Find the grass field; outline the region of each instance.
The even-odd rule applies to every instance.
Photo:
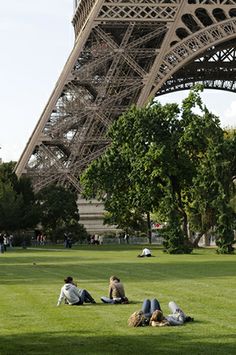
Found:
[[[154,258],[136,258],[141,246],[120,246],[83,246],[69,250],[61,249],[16,249],[0,255],[0,355],[43,354],[175,354],[236,354],[236,334],[235,330],[236,318],[236,255],[217,255],[213,249],[203,249],[195,250],[192,255],[166,255],[158,247],[152,247]],[[159,298],[164,314],[168,313],[168,302],[173,299],[183,308],[186,313],[194,317],[194,322],[178,327],[152,328],[154,327],[132,328],[127,327],[127,319],[132,312],[140,309],[143,298]],[[73,276],[79,287],[88,289],[99,304],[88,304],[78,307],[71,307],[63,304],[56,308],[57,301],[64,277],[69,275]],[[131,302],[127,305],[107,305],[101,303],[100,297],[107,294],[109,276],[113,274],[119,276],[125,285],[126,293]]]

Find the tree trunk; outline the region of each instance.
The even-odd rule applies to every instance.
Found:
[[[210,246],[211,236],[207,233],[205,233],[205,246]]]
[[[150,216],[150,212],[147,212],[147,235],[149,243],[150,245],[152,242],[152,236],[151,223]]]
[[[183,231],[186,239],[188,239],[188,220],[187,215],[183,209],[182,208],[183,222]]]
[[[198,248],[199,247],[198,244],[200,240],[203,236],[202,232],[201,234],[200,232],[197,237],[192,241],[192,244],[194,248]]]

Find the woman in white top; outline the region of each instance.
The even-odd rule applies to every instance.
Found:
[[[62,303],[63,299],[70,305],[81,305],[85,302],[86,303],[96,303],[92,296],[91,296],[87,290],[83,289],[78,289],[74,282],[73,283],[73,279],[70,275],[64,280],[65,284],[61,289],[60,295],[58,299],[57,306],[58,306]]]
[[[151,252],[148,248],[144,248],[142,251],[142,253],[137,256],[140,257],[151,257],[152,255],[151,256]]]

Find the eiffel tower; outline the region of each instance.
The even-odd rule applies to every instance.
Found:
[[[72,22],[75,30],[75,42],[71,53],[41,116],[16,166],[16,172],[18,176],[25,174],[32,177],[35,190],[39,190],[51,183],[58,183],[72,188],[81,193],[79,177],[88,164],[102,154],[109,144],[106,134],[108,126],[133,104],[141,108],[155,97],[167,93],[191,88],[195,83],[202,83],[205,88],[218,89],[236,92],[236,0],[74,0],[75,8]]]

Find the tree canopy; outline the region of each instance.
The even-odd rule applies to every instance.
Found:
[[[39,217],[36,205],[32,186],[29,178],[25,177],[18,179],[17,178],[14,172],[14,168],[15,164],[13,161],[9,163],[4,163],[0,165],[0,230],[7,232],[13,232],[21,230],[35,227],[39,220]]]
[[[217,236],[218,252],[232,252],[232,232],[235,221],[235,215],[230,205],[231,192],[233,188],[232,178],[235,174],[235,135],[226,135],[220,125],[219,119],[208,110],[201,100],[198,87],[190,92],[189,96],[184,100],[181,107],[176,104],[170,104],[162,105],[157,102],[146,108],[139,108],[133,107],[119,118],[112,126],[108,133],[112,143],[102,157],[91,163],[81,179],[84,188],[85,196],[102,199],[113,223],[123,226],[132,215],[147,216],[152,212],[157,211],[167,225],[163,233],[165,240],[164,244],[166,251],[175,253],[184,252],[190,252],[192,248],[191,231],[198,231],[202,235],[214,230]]]
[[[77,203],[77,193],[67,189],[62,186],[50,185],[39,191],[36,196],[37,200],[37,204],[40,214],[40,221],[43,227],[45,233],[54,241],[61,240],[64,238],[64,234],[70,234],[73,238],[73,240],[82,240],[87,237],[87,233],[84,227],[79,224],[79,215]]]
[[[15,162],[5,163],[0,165],[0,232],[11,233],[17,233],[17,239],[22,242],[21,234],[27,230],[33,231],[39,228],[39,223],[41,224],[42,232],[46,234],[53,242],[58,239],[63,240],[65,233],[70,234],[74,241],[81,240],[87,238],[87,233],[83,225],[79,224],[79,216],[77,204],[77,194],[60,186],[52,185],[42,190],[36,194],[34,193],[30,179],[25,177],[18,179],[14,172]]]

